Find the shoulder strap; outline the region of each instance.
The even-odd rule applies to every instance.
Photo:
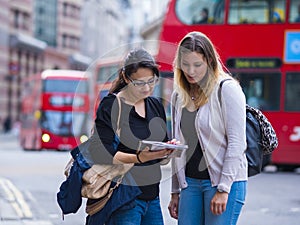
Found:
[[[262,148],[265,155],[271,153],[278,145],[278,139],[276,135],[276,133],[270,122],[269,122],[267,118],[260,110],[250,106],[246,103],[246,111],[252,114],[257,121],[258,122],[262,137]],[[220,82],[220,84],[218,92],[218,98],[221,106],[222,108],[221,94],[221,90],[223,83],[227,80],[232,80],[230,79],[225,79]],[[248,119],[248,114],[247,117]]]
[[[120,98],[116,95],[115,95],[118,102],[118,111],[119,109],[118,114],[117,122],[116,133],[119,137],[120,135],[120,129],[121,131],[120,125],[121,111],[121,103]]]
[[[221,90],[224,82],[228,80],[233,80],[229,78],[225,79],[220,82],[218,93],[218,98],[221,106],[222,108],[221,94]]]

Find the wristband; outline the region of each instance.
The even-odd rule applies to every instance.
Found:
[[[227,192],[222,189],[219,189],[218,187],[217,191],[220,193],[222,193]]]
[[[141,152],[140,150],[139,152],[137,152],[136,156],[139,163],[144,163],[140,160],[139,156]]]

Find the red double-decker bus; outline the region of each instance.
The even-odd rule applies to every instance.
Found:
[[[94,68],[95,68],[93,72],[94,72],[95,87],[94,91],[95,95],[94,112],[96,112],[98,106],[101,100],[104,97],[108,94],[110,87],[111,89],[112,82],[118,75],[119,70],[122,64],[122,58],[120,57],[108,57],[104,58],[99,58],[96,63]]]
[[[276,165],[285,165],[300,166],[300,160],[300,33],[300,1],[294,0],[171,0],[161,29],[160,42],[157,59],[161,66],[161,71],[168,76],[172,75],[172,65],[177,45],[182,38],[190,31],[200,31],[206,34],[216,46],[224,63],[233,75],[239,79],[249,104],[262,109],[275,128],[279,141],[279,147],[272,153],[271,162]]]
[[[90,103],[88,79],[85,72],[72,70],[46,70],[39,74],[36,74],[24,79],[23,86],[22,111],[21,118],[20,143],[24,150],[38,150],[45,149],[70,150],[80,143],[86,140],[89,132],[88,119],[90,112]]]

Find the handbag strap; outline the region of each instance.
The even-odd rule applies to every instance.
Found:
[[[119,109],[118,113],[117,124],[116,130],[116,134],[120,137],[120,129],[121,131],[120,125],[121,111],[121,101],[119,97],[118,97],[116,93],[115,95],[118,102],[118,111]]]

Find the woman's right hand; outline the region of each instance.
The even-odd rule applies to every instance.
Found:
[[[171,154],[173,150],[171,149],[165,149],[154,151],[149,151],[149,147],[144,147],[146,148],[137,153],[139,158],[143,163],[148,161],[158,159],[162,159],[167,157]]]
[[[179,198],[179,193],[172,193],[171,196],[171,198],[168,208],[170,216],[175,219],[178,219],[178,214]]]

